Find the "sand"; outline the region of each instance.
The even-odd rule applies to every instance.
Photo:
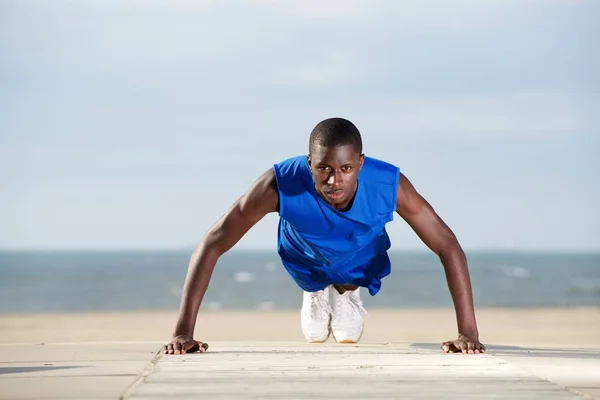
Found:
[[[169,341],[177,318],[177,311],[137,311],[119,312],[7,315],[0,315],[0,343],[44,343],[128,341]],[[566,347],[600,347],[600,308],[501,309],[483,308],[477,310],[481,342],[488,345],[542,346],[548,344]],[[299,325],[299,310],[278,311],[200,311],[195,338],[208,342],[263,341],[284,341],[291,342],[304,340]],[[367,315],[362,343],[392,343],[397,342],[436,343],[456,338],[456,323],[453,309],[369,309]]]

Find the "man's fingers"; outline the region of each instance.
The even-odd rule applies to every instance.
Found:
[[[485,351],[485,346],[481,343],[478,341],[477,340],[474,344],[474,352],[477,354],[486,352]]]
[[[208,344],[200,341],[196,341],[190,352],[196,352],[205,353],[208,348]]]
[[[194,347],[195,341],[191,340],[183,343],[182,342],[181,349],[181,354],[185,354],[186,353]]]
[[[192,353],[195,352],[202,352],[201,347],[202,342],[193,340],[195,341],[188,342],[188,352]]]
[[[204,353],[209,348],[208,344],[198,341],[192,340],[188,340],[184,342],[175,341],[167,345],[163,346],[163,350],[164,354],[184,354],[188,353],[199,352]]]
[[[204,343],[200,341],[189,341],[191,342],[186,342],[186,344],[184,347],[186,351],[186,352],[191,353],[196,352],[205,353],[208,348],[208,344]]]
[[[199,350],[202,353],[206,352],[208,348],[209,347],[207,343],[200,342],[201,344]]]
[[[449,353],[451,350],[451,343],[449,342],[444,342],[443,344],[442,342],[441,348],[445,353]]]
[[[442,350],[447,353],[454,353],[460,351],[457,347],[455,341],[447,341],[449,342],[444,342],[441,346]]]
[[[198,351],[198,342],[193,340],[191,340],[184,343],[184,353],[192,353]]]
[[[181,354],[182,348],[182,347],[181,343],[178,342],[174,344],[174,354]]]
[[[468,342],[467,345],[468,354],[474,354],[475,347],[475,343],[471,342]]]
[[[467,338],[463,338],[456,340],[443,342],[440,346],[442,350],[446,353],[452,353],[461,352],[464,354],[479,354],[485,352],[485,346],[477,340],[472,341]]]

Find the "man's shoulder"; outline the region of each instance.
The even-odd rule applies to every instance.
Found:
[[[276,175],[283,175],[287,173],[296,174],[302,170],[308,170],[308,164],[306,155],[297,155],[299,156],[294,156],[283,159],[278,162],[274,164],[274,168]]]
[[[308,162],[307,161],[307,156],[305,155],[297,155],[293,156],[290,156],[282,159],[274,165],[300,164]]]
[[[379,158],[374,157],[365,155],[364,166],[370,167],[373,168],[382,168],[391,170],[398,169],[400,168],[395,164],[391,162],[385,161]]]
[[[397,184],[400,172],[400,168],[395,164],[373,157],[369,157],[365,156],[363,167],[361,171],[361,178],[375,183]]]
[[[283,189],[291,185],[293,186],[298,185],[303,185],[311,179],[310,170],[306,155],[295,156],[284,159],[273,166],[274,174],[280,189]]]
[[[375,194],[372,198],[376,200],[378,205],[391,213],[396,207],[396,202],[400,176],[400,168],[394,164],[373,157],[365,158],[359,179],[363,183],[367,196]]]

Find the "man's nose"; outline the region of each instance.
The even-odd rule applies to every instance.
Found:
[[[328,185],[333,186],[338,186],[342,184],[342,176],[341,172],[337,171],[333,171],[329,176],[327,181]]]

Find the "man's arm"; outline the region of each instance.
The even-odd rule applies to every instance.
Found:
[[[477,353],[482,352],[486,349],[479,341],[479,335],[475,316],[471,284],[466,257],[455,235],[451,230],[437,214],[431,206],[415,189],[409,180],[401,173],[399,184],[396,206],[397,213],[404,219],[427,246],[438,255],[444,267],[447,281],[456,312],[459,340],[442,343],[443,351],[461,351],[467,353]]]
[[[216,224],[211,227],[193,253],[189,263],[187,275],[184,283],[178,319],[171,343],[165,346],[164,352],[170,354],[178,354],[197,350],[204,351],[208,347],[201,342],[193,340],[193,336],[197,317],[201,302],[207,290],[215,265],[220,257],[229,250],[260,220],[267,214],[277,211],[278,201],[278,191],[274,171],[270,169],[261,175],[254,183],[247,193],[240,197],[219,220]]]

